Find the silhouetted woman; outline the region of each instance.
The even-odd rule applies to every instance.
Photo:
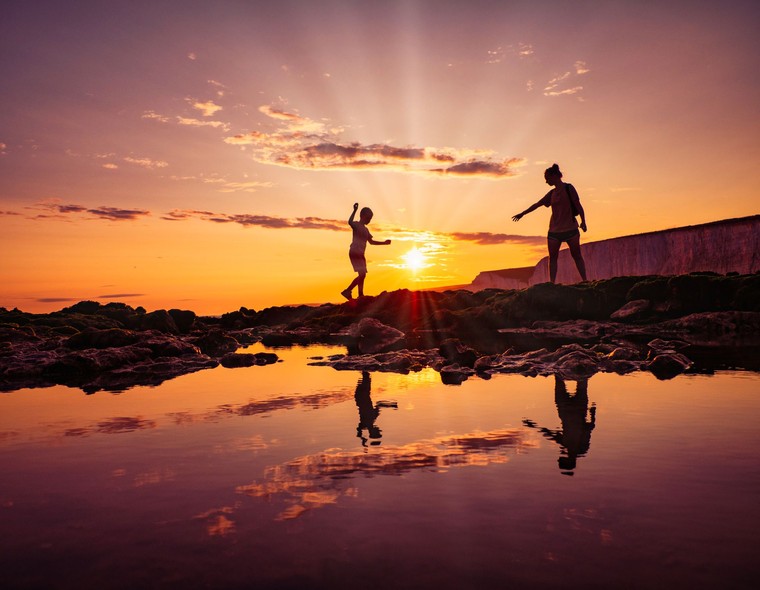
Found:
[[[549,258],[549,268],[550,280],[553,284],[556,280],[558,255],[562,242],[567,243],[582,280],[587,280],[585,264],[581,252],[579,226],[585,233],[587,229],[584,210],[580,202],[578,194],[573,186],[562,181],[562,173],[556,163],[545,171],[545,179],[547,184],[554,187],[540,200],[524,211],[514,216],[512,221],[518,221],[525,215],[533,211],[541,206],[550,207],[552,211],[547,239]],[[576,215],[581,217],[580,227],[575,219]]]

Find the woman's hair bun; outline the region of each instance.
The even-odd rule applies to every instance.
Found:
[[[557,163],[554,163],[550,168],[546,169],[545,173],[555,174],[560,176],[561,178],[562,174],[559,167]]]

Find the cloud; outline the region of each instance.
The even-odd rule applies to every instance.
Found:
[[[384,143],[372,143],[348,142],[342,139],[343,127],[330,127],[324,122],[311,120],[296,113],[269,105],[259,107],[259,111],[279,124],[272,132],[254,131],[225,138],[225,143],[252,148],[254,161],[264,164],[276,165],[305,170],[387,170],[453,177],[473,177],[499,179],[518,175],[516,169],[525,162],[522,158],[496,158],[493,151],[409,146],[399,147]]]
[[[171,118],[157,113],[151,110],[146,112],[140,117],[146,119],[156,120],[163,123],[169,123],[171,120]]]
[[[215,80],[207,80],[208,84],[215,88],[217,96],[222,97],[225,95],[227,88],[224,84]]]
[[[515,244],[533,246],[546,246],[546,236],[531,236],[484,232],[453,232],[449,234],[453,239],[460,241],[469,241],[477,244],[484,245]]]
[[[201,120],[196,118],[180,116],[171,117],[157,113],[154,111],[150,110],[142,113],[141,118],[155,121],[166,124],[173,122],[183,126],[220,128],[226,132],[230,131],[229,124],[221,121],[213,120]],[[211,116],[216,110],[220,110],[223,107],[214,108],[210,105],[218,106],[211,101],[204,103],[195,103],[193,106],[198,109],[204,111],[204,116]]]
[[[22,215],[18,212],[8,210],[2,211],[4,210],[0,210],[0,215],[13,216],[19,216]]]
[[[7,148],[7,144],[0,142],[0,155],[5,155],[7,154],[6,150]]]
[[[223,107],[216,104],[210,100],[205,102],[193,101],[192,99],[188,99],[188,100],[194,108],[201,111],[204,117],[209,117],[213,116],[216,112],[222,110]]]
[[[562,74],[555,77],[548,81],[543,92],[544,96],[555,97],[579,94],[583,89],[582,85],[575,84],[576,79],[590,71],[585,61],[578,60],[573,64],[574,71],[567,71]],[[579,100],[584,100],[579,96]]]
[[[57,303],[64,302],[79,301],[83,300],[80,298],[56,297],[50,297],[46,298],[39,298],[35,299],[36,302],[43,303]]]
[[[144,297],[146,294],[138,293],[117,293],[113,294],[109,294],[99,295],[94,298],[101,299],[127,298]]]
[[[581,75],[589,72],[590,71],[587,67],[585,61],[579,61],[576,61],[574,65],[576,74]]]
[[[161,219],[171,221],[179,221],[196,218],[217,223],[235,223],[247,227],[256,226],[271,229],[316,229],[336,231],[345,231],[347,226],[345,221],[325,219],[316,217],[307,217],[289,218],[252,214],[236,214],[216,213],[208,211],[188,210],[174,210],[161,217]]]
[[[129,156],[123,158],[123,160],[129,163],[133,164],[149,169],[163,168],[168,166],[168,162],[157,160],[153,160],[147,157],[137,158]]]
[[[500,46],[492,50],[488,50],[487,53],[486,64],[499,64],[506,60],[508,54],[523,59],[533,55],[534,51],[532,45],[530,44],[519,42],[520,43],[507,45],[506,48]]]
[[[177,116],[176,119],[179,124],[185,126],[205,127],[220,128],[225,131],[229,131],[229,125],[223,122],[214,120],[210,121],[201,120],[187,117]]]
[[[49,211],[56,215],[41,214],[34,217],[36,219],[59,218],[64,218],[69,215],[82,215],[85,217],[109,220],[112,221],[135,220],[150,215],[150,211],[139,209],[127,209],[107,206],[103,206],[96,208],[90,208],[76,204],[62,204],[57,200],[49,200],[28,208],[40,210]]]

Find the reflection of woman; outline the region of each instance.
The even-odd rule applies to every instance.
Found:
[[[578,380],[575,394],[569,394],[564,380],[560,375],[555,375],[555,402],[562,425],[561,430],[553,430],[543,427],[539,428],[534,421],[523,419],[523,424],[532,428],[538,428],[544,437],[557,443],[562,447],[563,453],[558,460],[559,467],[563,474],[572,475],[577,462],[577,458],[586,454],[590,447],[591,432],[595,426],[596,409],[595,404],[588,408],[588,379]],[[590,415],[590,421],[587,421],[587,415]]]
[[[590,447],[591,432],[595,426],[595,420],[596,406],[588,407],[588,379],[578,380],[575,395],[568,394],[565,382],[559,375],[555,375],[555,401],[562,426],[558,441],[564,448],[567,454],[566,456],[561,456],[558,461],[560,469],[572,472],[576,465],[577,457],[585,455]],[[586,419],[588,414],[590,414],[590,423]]]
[[[551,207],[552,212],[550,220],[547,242],[549,255],[549,266],[550,280],[553,284],[556,280],[558,255],[562,242],[567,243],[582,280],[587,280],[585,264],[581,252],[579,227],[585,232],[587,228],[585,218],[585,212],[580,202],[578,194],[573,186],[562,181],[562,173],[556,163],[545,171],[545,180],[548,185],[555,187],[540,200],[524,211],[512,217],[513,221],[518,221],[525,215],[542,206]],[[578,214],[581,219],[580,227],[575,218]]]

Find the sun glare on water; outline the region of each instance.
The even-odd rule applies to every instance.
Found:
[[[428,266],[427,262],[427,258],[424,253],[415,247],[410,250],[405,254],[402,257],[404,261],[404,267],[414,272],[418,271]]]

